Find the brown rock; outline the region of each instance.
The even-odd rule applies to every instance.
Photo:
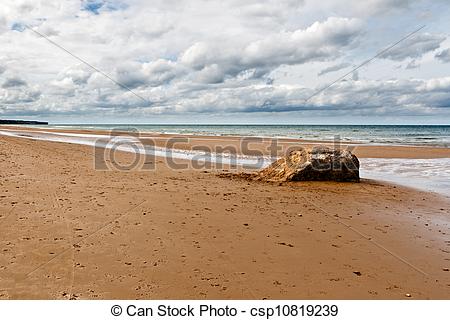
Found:
[[[278,160],[273,163],[268,167],[259,172],[258,179],[268,181],[344,181],[359,182],[359,162],[356,156],[349,151],[334,150],[324,146],[319,146],[309,150],[295,150],[289,153],[289,155]]]

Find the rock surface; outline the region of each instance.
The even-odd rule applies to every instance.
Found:
[[[330,148],[322,146],[318,146],[308,150],[305,149],[292,151],[286,156],[276,161],[266,168],[260,171],[257,179],[261,180],[270,181],[342,181],[359,182],[359,162],[356,156],[349,151],[334,150]]]

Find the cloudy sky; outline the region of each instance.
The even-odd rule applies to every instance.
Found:
[[[394,0],[332,0],[328,1],[306,0],[151,0],[17,0],[0,2],[0,118],[39,119],[62,123],[125,123],[376,123],[423,123],[450,124],[450,3],[445,0],[426,1]],[[422,26],[426,27],[380,57],[324,91],[316,93],[353,68]],[[102,72],[96,71],[55,45],[59,45]],[[39,36],[36,32],[46,36],[48,40]]]

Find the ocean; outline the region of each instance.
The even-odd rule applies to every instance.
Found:
[[[103,124],[97,124],[93,125],[85,124],[60,124],[48,126],[55,128],[111,130],[115,129],[126,130],[137,130],[141,132],[153,132],[173,134],[209,135],[230,136],[231,135],[288,138],[294,138],[312,140],[332,140],[337,136],[343,141],[351,141],[372,144],[422,145],[446,147],[450,147],[450,125],[177,125],[148,125],[139,124],[133,125]]]

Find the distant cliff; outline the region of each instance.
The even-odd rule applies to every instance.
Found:
[[[8,124],[25,125],[48,125],[48,122],[35,121],[21,120],[4,120],[0,119],[0,125],[3,124]]]

